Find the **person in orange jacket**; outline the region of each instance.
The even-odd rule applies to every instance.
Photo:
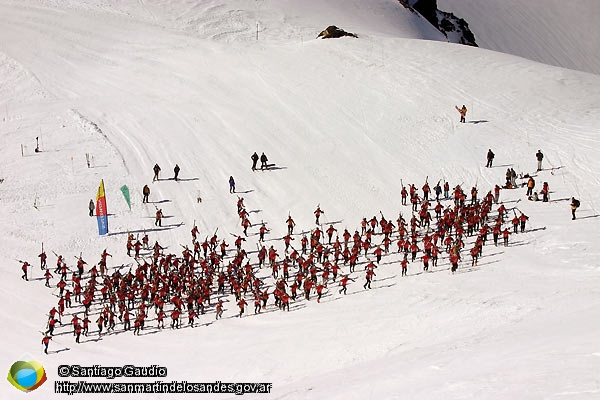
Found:
[[[459,112],[460,116],[460,122],[465,124],[466,120],[467,109],[465,105],[463,105],[461,109],[457,106],[455,106],[456,110]]]
[[[526,221],[530,218],[523,213],[521,213],[521,215],[519,216],[520,224],[520,228],[522,234],[525,231]]]
[[[526,194],[527,196],[531,196],[533,194],[533,190],[535,186],[535,180],[532,178],[534,177],[529,177],[529,179],[527,183],[527,189]]]

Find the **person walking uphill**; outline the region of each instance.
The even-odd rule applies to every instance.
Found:
[[[461,116],[460,121],[461,123],[465,123],[466,121],[467,108],[464,104],[461,109],[457,106],[455,106],[456,110],[460,113]]]
[[[230,193],[235,193],[235,181],[233,177],[234,176],[230,176],[229,181]]]
[[[252,170],[254,171],[256,170],[256,166],[259,158],[258,154],[255,152],[254,152],[251,157],[252,162],[253,162],[252,166]]]
[[[180,171],[180,168],[177,163],[174,168],[174,180],[177,181],[178,181],[178,175]]]

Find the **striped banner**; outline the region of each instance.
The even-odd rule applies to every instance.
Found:
[[[107,207],[105,194],[104,183],[102,179],[98,189],[96,200],[96,212],[98,225],[99,235],[104,235],[108,233],[108,222]]]

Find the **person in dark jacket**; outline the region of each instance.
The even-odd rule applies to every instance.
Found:
[[[542,169],[542,161],[544,156],[540,149],[536,154],[537,164],[537,171],[541,171]]]
[[[576,214],[575,214],[577,209],[580,205],[580,201],[572,197],[570,206],[571,204],[572,216],[572,220],[575,220],[576,218]]]
[[[230,176],[229,181],[230,193],[235,193],[235,181],[233,177],[234,176]]]
[[[261,170],[268,168],[267,162],[268,160],[267,156],[263,152],[260,158],[261,164]]]
[[[252,169],[253,171],[256,170],[256,166],[259,158],[258,154],[255,152],[254,152],[251,157],[253,163],[252,165]]]
[[[155,164],[154,168],[153,166],[154,175],[153,182],[159,180],[159,173],[161,170],[160,166],[157,164]]]
[[[495,156],[491,149],[489,149],[487,155],[487,162],[486,167],[490,168],[492,167],[492,163]]]
[[[149,199],[150,190],[147,184],[143,188],[143,203],[148,203]]]

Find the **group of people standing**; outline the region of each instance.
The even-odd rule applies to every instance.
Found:
[[[254,172],[257,168],[257,163],[260,158],[261,164],[260,168],[261,170],[268,169],[268,159],[264,152],[263,152],[259,158],[258,153],[254,152],[251,157],[252,163],[252,169]]]
[[[158,181],[160,180],[159,175],[161,171],[161,167],[156,163],[154,167],[153,168],[154,173],[153,182]],[[174,176],[173,180],[178,181],[179,179],[178,174],[179,176],[180,168],[176,163],[173,170],[174,172]]]

